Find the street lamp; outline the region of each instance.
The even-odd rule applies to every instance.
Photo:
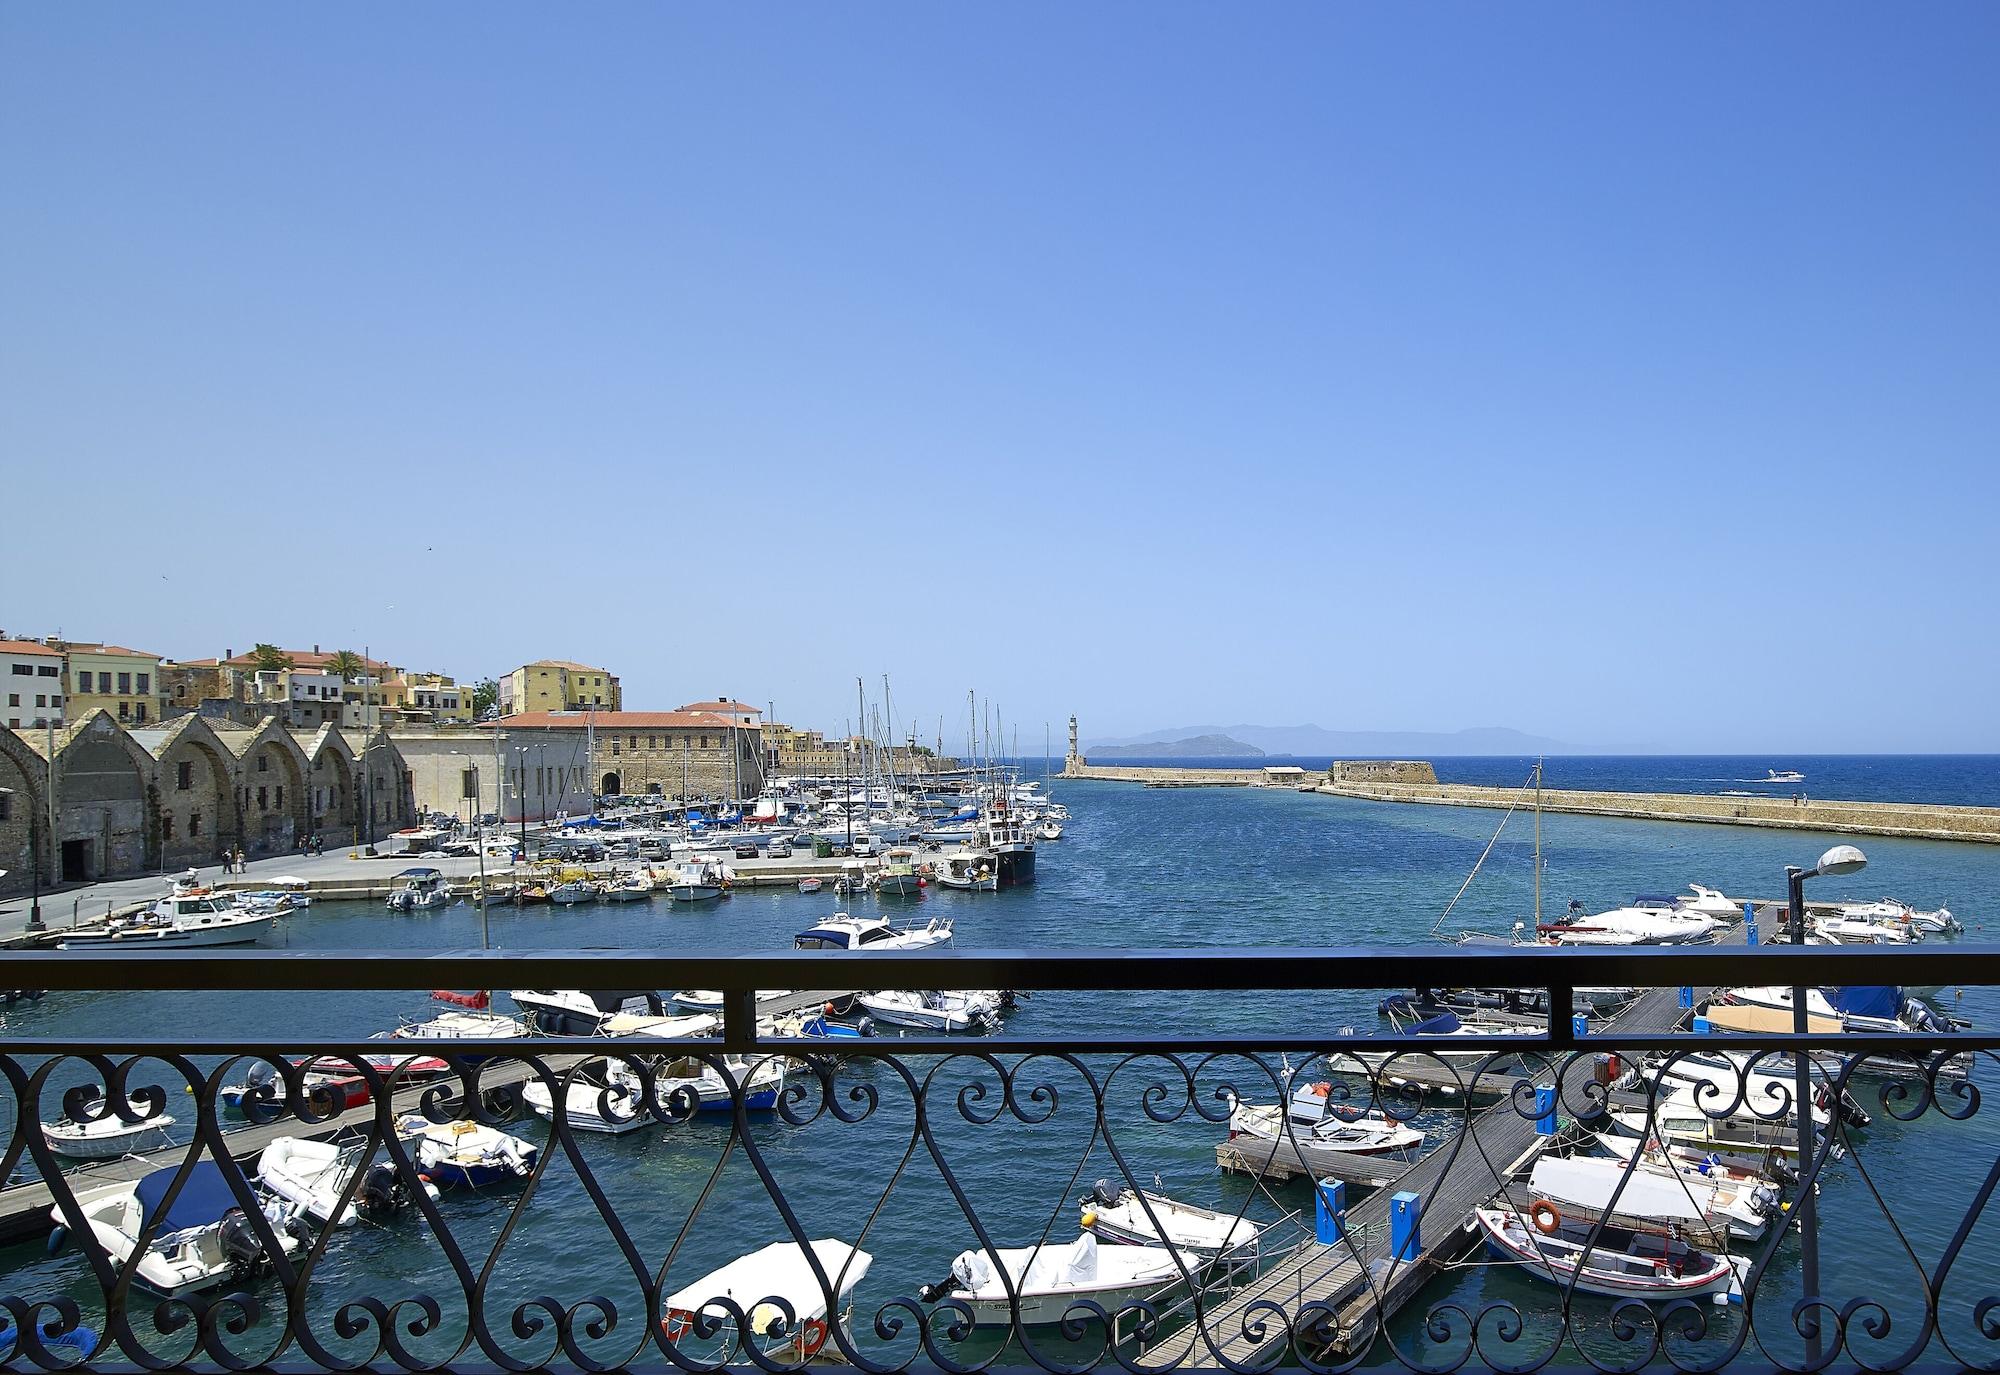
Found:
[[[31,806],[29,819],[30,839],[29,855],[32,891],[30,916],[27,925],[27,931],[39,931],[45,929],[39,902],[40,890],[40,867],[38,817],[38,809]],[[15,790],[0,785],[0,795],[15,795]]]
[[[1806,943],[1804,885],[1807,879],[1822,876],[1847,876],[1864,869],[1868,860],[1858,847],[1842,844],[1826,850],[1812,869],[1786,866],[1791,943],[1802,946]],[[1798,1116],[1799,1179],[1810,1179],[1815,1141],[1811,1092],[1811,1059],[1802,1049],[1795,1056],[1795,1091]],[[1819,1257],[1813,1189],[1802,1185],[1797,1210],[1800,1228],[1802,1296],[1807,1301],[1816,1301],[1819,1293]],[[1794,1033],[1804,1035],[1810,1031],[1808,989],[1803,985],[1792,988]],[[1817,1366],[1822,1353],[1816,1326],[1806,1340],[1806,1367]],[[1828,1109],[1830,1122],[1839,1111],[1839,1102],[1831,1101]]]

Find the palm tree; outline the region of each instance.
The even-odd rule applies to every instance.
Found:
[[[256,670],[264,671],[280,671],[292,668],[294,664],[292,657],[277,646],[269,643],[259,642],[254,645],[251,652]]]
[[[343,649],[331,656],[327,663],[327,670],[341,676],[343,682],[350,683],[366,671],[366,663],[361,656],[350,650]]]

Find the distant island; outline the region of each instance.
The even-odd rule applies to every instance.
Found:
[[[1223,734],[1204,734],[1178,740],[1126,745],[1094,746],[1086,752],[1091,759],[1132,758],[1237,758],[1264,757],[1265,751]]]
[[[1488,755],[1531,757],[1538,754],[1578,753],[1572,745],[1503,727],[1479,727],[1450,732],[1329,730],[1316,725],[1270,726],[1243,724],[1190,726],[1086,744],[1085,757],[1124,758],[1158,756],[1180,753],[1177,746],[1219,741],[1227,748],[1188,750],[1189,757],[1218,755],[1356,758],[1419,758]]]

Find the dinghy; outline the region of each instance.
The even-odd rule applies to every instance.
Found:
[[[181,1166],[162,1166],[136,1181],[113,1184],[78,1194],[76,1201],[96,1241],[121,1266],[138,1256],[132,1273],[138,1285],[166,1297],[179,1298],[224,1286],[248,1284],[268,1263],[268,1253],[216,1162],[198,1159],[170,1205],[165,1197]],[[303,1229],[289,1203],[272,1199],[262,1213],[286,1255],[295,1257],[303,1251]],[[59,1205],[50,1211],[56,1228],[52,1249],[65,1240],[68,1221]]]
[[[173,1144],[167,1129],[176,1122],[172,1115],[156,1114],[137,1122],[128,1122],[108,1110],[105,1116],[97,1120],[73,1121],[66,1116],[41,1127],[45,1142],[52,1151],[73,1159],[114,1159],[130,1154],[139,1154]],[[91,1101],[101,1104],[101,1098]]]
[[[1206,1263],[1228,1252],[1231,1258],[1250,1257],[1258,1251],[1260,1226],[1245,1218],[1176,1201],[1159,1194],[1114,1187],[1100,1179],[1080,1203],[1082,1230],[1115,1245],[1170,1246]]]
[[[712,1340],[724,1349],[716,1353],[702,1352],[703,1360],[720,1364],[734,1357],[746,1338],[720,1300],[745,1311],[748,1336],[765,1359],[797,1366],[819,1354],[827,1342],[832,1323],[844,1321],[851,1291],[867,1275],[873,1256],[842,1241],[825,1238],[812,1240],[810,1259],[803,1248],[792,1242],[773,1243],[731,1262],[665,1299],[662,1331],[675,1345],[699,1345],[696,1327],[698,1314],[717,1322],[721,1328]],[[814,1259],[836,1293],[830,1310],[828,1294],[811,1266]],[[789,1324],[780,1303],[791,1310]]]
[[[1424,1132],[1375,1110],[1360,1113],[1334,1112],[1316,1121],[1301,1122],[1297,1116],[1290,1116],[1288,1136],[1288,1115],[1275,1105],[1238,1104],[1232,1111],[1229,1123],[1229,1138],[1244,1136],[1267,1141],[1288,1140],[1354,1155],[1406,1154],[1420,1149],[1427,1137]]]
[[[413,1146],[416,1163],[432,1180],[445,1187],[481,1188],[523,1180],[532,1172],[539,1150],[533,1144],[470,1119],[437,1124],[419,1116],[408,1116],[398,1120],[398,1132]]]
[[[267,1190],[296,1207],[306,1217],[325,1225],[350,1226],[363,1214],[385,1214],[399,1211],[411,1201],[393,1164],[385,1159],[368,1166],[353,1200],[343,1206],[340,1199],[363,1162],[363,1146],[280,1136],[266,1145],[258,1160],[258,1178]],[[437,1189],[426,1181],[422,1186],[433,1200],[438,1197]]]
[[[1099,1246],[1096,1236],[1085,1232],[1068,1245],[999,1249],[996,1254],[1006,1278],[995,1268],[995,1255],[981,1249],[967,1250],[954,1259],[950,1279],[919,1290],[919,1298],[928,1303],[949,1297],[965,1304],[977,1325],[1009,1325],[1012,1321],[1008,1279],[1019,1300],[1021,1326],[1056,1324],[1080,1300],[1092,1301],[1112,1313],[1181,1281],[1181,1269],[1167,1248],[1143,1245]]]
[[[987,991],[914,991],[887,990],[859,996],[858,1001],[879,1023],[945,1033],[980,1033],[998,1030],[1001,1001],[998,993]]]

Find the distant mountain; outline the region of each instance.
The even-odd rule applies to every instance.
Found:
[[[1126,745],[1093,746],[1086,751],[1087,757],[1093,760],[1125,758],[1239,758],[1262,757],[1265,752],[1254,746],[1222,734],[1211,733],[1170,741],[1151,741]]]
[[[1239,724],[1193,726],[1093,743],[1084,752],[1094,758],[1107,748],[1131,751],[1127,755],[1159,752],[1173,741],[1219,737],[1256,747],[1250,753],[1290,756],[1373,757],[1498,755],[1502,756],[1576,753],[1575,746],[1504,727],[1479,727],[1450,732],[1379,731],[1333,731],[1310,724],[1285,727]]]

